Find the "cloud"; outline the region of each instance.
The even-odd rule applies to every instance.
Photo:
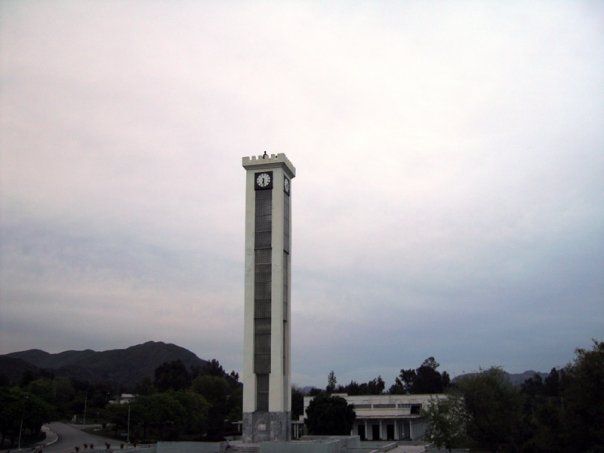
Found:
[[[184,2],[178,4],[105,2],[101,4],[3,2],[0,17],[0,248],[0,353],[37,346],[51,350],[123,347],[150,339],[171,341],[189,348],[204,358],[216,357],[228,368],[240,369],[242,351],[244,186],[240,157],[263,152],[286,152],[299,171],[293,183],[293,368],[298,384],[322,384],[332,368],[341,379],[392,378],[401,367],[416,367],[430,354],[452,373],[498,363],[513,371],[565,364],[574,348],[604,333],[603,132],[604,43],[601,26],[604,9],[591,2],[489,5],[473,2],[446,5],[431,3],[236,4]]]

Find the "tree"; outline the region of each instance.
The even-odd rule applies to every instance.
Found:
[[[378,377],[372,380],[367,383],[367,390],[364,394],[377,395],[382,394],[385,387],[385,383],[381,377],[382,376],[378,376]]]
[[[145,377],[136,385],[134,390],[135,394],[140,395],[149,395],[154,393],[155,392],[155,388],[153,384],[153,383],[149,377]]]
[[[544,391],[546,396],[551,397],[559,397],[561,389],[561,373],[554,366],[551,370],[547,377],[544,380]]]
[[[190,391],[179,391],[175,392],[170,392],[170,396],[180,403],[180,404],[184,409],[184,422],[182,428],[185,433],[190,434],[195,434],[201,439],[206,432],[208,419],[209,404],[203,396],[197,393]]]
[[[215,359],[211,359],[202,369],[202,374],[214,376],[219,377],[223,377],[227,374],[221,365],[220,365],[219,361]]]
[[[242,411],[243,389],[243,385],[235,385],[231,390],[229,395],[227,395],[227,402],[226,407],[227,415],[226,419],[232,422],[236,422],[242,420]]]
[[[346,393],[349,395],[375,395],[382,394],[385,387],[385,383],[381,377],[381,375],[365,383],[360,383],[360,384],[355,381],[351,381],[348,385],[344,386],[340,386],[337,388],[337,392],[342,393]]]
[[[36,395],[48,403],[53,403],[55,398],[54,386],[52,380],[44,378],[40,378],[30,382],[27,386],[27,391],[32,394]]]
[[[224,431],[224,424],[227,414],[227,398],[230,392],[229,385],[225,378],[211,375],[205,375],[196,377],[192,384],[192,390],[200,394],[207,400],[210,405],[208,413],[207,437],[211,440],[222,440]]]
[[[291,405],[291,416],[292,420],[298,420],[300,415],[303,415],[304,407],[304,395],[302,391],[298,388],[296,386],[292,386],[291,393],[292,404]]]
[[[412,392],[413,386],[416,379],[416,371],[412,369],[404,370],[406,369],[401,369],[399,376],[395,378],[395,382],[390,388],[389,393],[394,394],[408,394]]]
[[[604,444],[604,342],[594,341],[593,350],[577,349],[575,361],[565,368],[561,385],[563,389],[561,393],[563,402],[563,423],[566,432],[565,439],[567,447],[571,445],[579,451],[601,451]]]
[[[56,406],[57,415],[65,417],[70,416],[73,401],[76,395],[76,391],[70,379],[64,378],[55,378],[53,381],[53,390],[55,394],[54,402]]]
[[[352,406],[348,404],[345,399],[337,396],[331,396],[324,393],[316,396],[310,403],[307,409],[307,415],[306,424],[310,434],[319,435],[346,435],[350,434],[356,415]]]
[[[466,423],[468,415],[465,409],[464,401],[460,394],[456,393],[452,393],[443,398],[431,400],[427,408],[424,410],[423,415],[427,418],[428,426],[425,436],[439,448],[446,448],[449,452],[453,448],[465,446],[467,442]]]
[[[399,376],[395,379],[395,383],[390,388],[389,393],[394,394],[420,394],[441,393],[446,390],[450,383],[450,377],[446,371],[441,374],[437,369],[440,365],[433,357],[429,357],[416,369],[401,369]]]
[[[510,448],[517,451],[520,441],[522,398],[519,391],[509,382],[501,368],[492,368],[477,374],[466,376],[458,381],[458,386],[463,397],[467,414],[467,435],[480,446],[488,448],[494,451],[501,448]]]
[[[142,428],[142,435],[144,439],[154,438],[161,440],[176,440],[184,429],[187,414],[185,409],[171,392],[167,392],[137,397],[131,404],[131,424],[138,427]]]
[[[5,439],[8,438],[10,446],[15,444],[20,428],[21,420],[23,420],[23,435],[26,437],[36,437],[40,432],[42,424],[50,420],[53,410],[52,406],[36,395],[26,392],[17,387],[5,387],[0,390],[0,433],[1,435],[0,446],[4,444]]]
[[[103,411],[102,415],[104,420],[112,425],[114,430],[114,436],[117,437],[119,433],[127,430],[128,404],[109,404]]]
[[[176,390],[181,390],[187,388],[190,383],[190,376],[184,364],[181,360],[175,360],[177,361],[166,362],[159,366],[155,371],[155,386],[159,391]]]
[[[337,380],[334,372],[333,370],[329,372],[328,379],[328,383],[326,387],[326,391],[329,393],[333,393],[334,392],[336,388]]]

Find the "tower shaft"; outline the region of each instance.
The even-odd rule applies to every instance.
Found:
[[[295,176],[295,169],[284,154],[270,155],[245,157],[242,162],[247,174],[246,179],[244,326],[243,409],[243,441],[248,442],[258,442],[268,440],[288,440],[290,436],[291,390],[290,376],[291,258],[291,181]]]

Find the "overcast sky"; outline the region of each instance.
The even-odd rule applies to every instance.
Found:
[[[318,2],[4,1],[0,5],[0,354],[37,347],[49,351],[122,348],[150,340],[170,342],[186,347],[202,358],[217,358],[228,370],[242,367],[244,220],[244,173],[241,156],[284,152],[298,169],[293,185],[292,314],[293,381],[301,385],[325,385],[328,372],[334,369],[339,383],[382,376],[389,384],[401,368],[415,368],[430,355],[453,375],[497,364],[512,372],[534,369],[545,371],[571,361],[575,347],[589,347],[592,338],[604,339],[604,5],[597,1]]]

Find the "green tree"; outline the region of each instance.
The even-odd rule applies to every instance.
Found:
[[[559,397],[561,390],[561,375],[562,373],[555,368],[552,368],[549,374],[544,380],[544,392],[546,396],[551,397]]]
[[[230,393],[230,388],[228,383],[225,378],[209,375],[204,375],[196,377],[191,385],[192,390],[203,396],[207,400],[210,405],[208,412],[208,421],[207,436],[209,440],[222,440],[224,431],[224,424],[227,414],[227,398]]]
[[[520,440],[522,408],[522,398],[519,391],[511,384],[500,368],[492,368],[477,374],[466,376],[458,381],[458,386],[463,397],[467,414],[467,435],[480,446],[488,448],[494,451],[503,448],[518,450]]]
[[[230,393],[227,397],[227,419],[231,422],[236,422],[242,420],[242,411],[243,389],[243,385],[236,385],[232,387]]]
[[[463,398],[459,393],[451,393],[445,397],[431,400],[427,408],[423,410],[423,416],[427,418],[428,425],[426,437],[439,448],[444,448],[450,451],[454,448],[465,446],[468,440],[466,432],[466,422],[468,417]]]
[[[291,414],[292,420],[298,420],[300,415],[303,415],[304,405],[304,395],[302,391],[298,388],[296,386],[292,386],[291,393],[292,404],[291,407]]]
[[[604,451],[604,342],[594,341],[593,350],[577,349],[574,362],[566,367],[562,381],[563,423],[565,427],[565,442],[567,446],[572,446],[580,451]]]
[[[212,359],[203,367],[202,374],[207,375],[219,377],[223,377],[227,374],[221,365],[220,365],[219,361],[215,359]]]
[[[112,425],[114,430],[114,436],[117,437],[120,432],[124,432],[127,430],[128,408],[128,404],[109,404],[103,411],[103,419],[108,423]]]
[[[42,424],[50,420],[53,410],[52,406],[36,395],[26,392],[17,387],[5,387],[0,390],[0,436],[1,434],[0,447],[4,444],[5,440],[9,439],[9,445],[15,445],[20,430],[21,420],[23,420],[23,427],[22,438],[34,438],[39,435]]]
[[[402,369],[394,384],[390,388],[389,393],[394,394],[420,394],[441,393],[445,391],[450,384],[450,378],[446,370],[442,374],[436,370],[440,365],[433,357],[429,357],[416,369]]]
[[[149,377],[144,377],[135,387],[135,391],[134,389],[135,394],[140,395],[149,395],[155,393],[156,390],[153,384],[153,383]]]
[[[333,370],[329,372],[328,379],[328,383],[326,387],[326,391],[329,393],[333,393],[334,392],[336,388],[337,380],[335,374]]]
[[[181,390],[187,388],[190,383],[190,376],[184,364],[180,359],[175,361],[167,362],[159,366],[155,371],[155,378],[154,385],[159,391],[176,390]]]
[[[338,387],[336,392],[342,393],[346,393],[349,395],[375,395],[382,394],[385,387],[385,383],[381,377],[379,376],[365,383],[360,383],[360,384],[353,380],[347,385]]]
[[[350,434],[356,415],[352,406],[343,398],[322,393],[316,396],[310,403],[307,409],[307,415],[306,424],[310,434],[321,435],[346,435]]]
[[[55,390],[54,381],[50,379],[44,378],[40,378],[30,382],[27,387],[27,391],[32,394],[37,396],[45,401],[50,404],[54,403],[55,397]]]
[[[180,403],[170,392],[137,397],[131,404],[131,426],[136,426],[142,429],[142,439],[173,440],[178,439],[180,433],[184,430],[186,414],[185,408]]]
[[[409,394],[412,392],[413,386],[417,376],[416,370],[412,369],[401,369],[399,376],[395,378],[395,383],[390,387],[389,392],[391,394]]]
[[[65,378],[55,378],[53,381],[53,390],[55,394],[54,404],[57,412],[57,416],[62,417],[68,417],[72,415],[71,406],[72,408],[72,403],[76,395],[76,391],[70,379]]]
[[[180,404],[184,409],[184,422],[182,429],[185,433],[195,435],[200,439],[205,434],[207,427],[209,404],[205,398],[199,394],[191,391],[178,391],[176,392],[170,392],[170,396],[180,403]]]
[[[532,411],[526,414],[524,425],[527,429],[526,439],[523,445],[523,450],[527,451],[546,452],[556,452],[573,451],[571,442],[571,448],[566,448],[564,437],[565,427],[563,423],[560,403],[551,398],[540,397],[533,404]]]
[[[385,383],[381,377],[382,376],[378,376],[378,377],[374,379],[367,382],[366,387],[366,391],[363,392],[363,394],[378,395],[383,393],[385,387]],[[360,386],[363,387],[363,384]]]

